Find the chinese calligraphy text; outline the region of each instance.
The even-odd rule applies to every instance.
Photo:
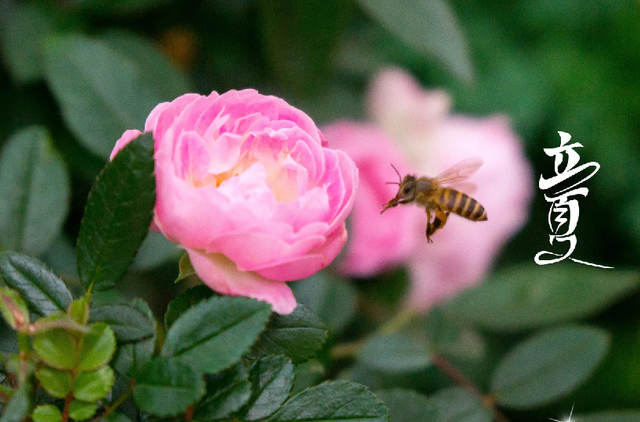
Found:
[[[552,246],[556,243],[565,245],[566,252],[562,254],[546,251],[537,252],[534,261],[539,265],[553,264],[568,258],[575,262],[601,268],[614,268],[583,261],[570,257],[577,245],[577,238],[574,232],[577,226],[579,215],[579,204],[577,199],[581,196],[586,197],[589,191],[588,187],[578,186],[594,175],[599,170],[600,166],[597,162],[589,162],[578,166],[580,156],[575,149],[584,146],[576,141],[570,145],[571,135],[565,132],[558,131],[561,141],[559,147],[544,149],[545,154],[554,158],[554,164],[555,176],[546,179],[541,175],[539,181],[539,188],[544,191],[549,191],[544,196],[546,201],[551,203],[547,219],[550,230],[549,241]],[[557,191],[551,191],[555,187]]]

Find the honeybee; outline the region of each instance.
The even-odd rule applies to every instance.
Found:
[[[399,182],[387,182],[391,184],[398,184],[399,188],[395,197],[385,204],[381,213],[400,204],[406,204],[414,202],[419,205],[425,207],[428,219],[426,230],[426,236],[429,243],[433,243],[431,236],[445,225],[450,212],[473,221],[487,221],[487,215],[483,206],[477,201],[466,194],[444,186],[463,182],[482,166],[483,160],[478,157],[471,157],[457,163],[434,178],[426,177],[417,178],[413,175],[406,175],[403,179],[396,167],[392,165],[399,178]],[[471,184],[465,183],[468,189],[475,186]],[[436,214],[431,222],[432,211]]]

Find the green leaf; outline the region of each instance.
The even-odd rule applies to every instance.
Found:
[[[0,253],[0,279],[8,286],[18,292],[27,303],[32,311],[39,315],[44,316],[67,310],[73,299],[71,294],[64,282],[48,269],[45,265],[34,258],[13,252]]]
[[[79,299],[74,300],[68,308],[67,312],[70,317],[74,320],[80,324],[84,325],[88,322],[89,312],[90,314],[89,305],[89,299],[85,296]]]
[[[174,300],[170,302],[164,317],[166,328],[170,327],[184,312],[206,299],[208,299],[215,294],[207,285],[197,285],[179,294]]]
[[[155,350],[156,339],[154,337],[134,343],[119,345],[112,361],[112,365],[117,372],[128,377],[135,377],[135,375],[151,358]]]
[[[85,402],[77,400],[73,400],[69,406],[69,416],[73,419],[81,421],[91,418],[95,413],[97,409],[97,404],[93,403]]]
[[[402,372],[420,370],[428,367],[431,363],[429,355],[429,350],[425,340],[424,342],[412,337],[405,333],[392,333],[394,334],[377,335],[367,340],[360,351],[357,357],[360,362],[372,368],[383,371],[392,372]]]
[[[148,114],[158,103],[168,99],[158,96],[152,81],[146,79],[145,70],[140,68],[138,64],[100,40],[80,35],[73,34],[48,38],[44,56],[45,76],[50,87],[61,108],[63,116],[69,127],[88,149],[100,157],[107,158],[116,142],[127,129],[142,128]]]
[[[181,258],[179,262],[179,274],[175,281],[176,283],[182,280],[191,275],[195,274],[196,272],[191,262],[188,254],[184,254]]]
[[[65,398],[68,393],[73,389],[73,379],[71,373],[67,371],[63,371],[45,366],[42,366],[37,369],[35,374],[42,387],[53,397],[60,398]]]
[[[124,56],[129,61],[135,64],[144,76],[144,87],[152,92],[161,101],[169,101],[192,90],[185,74],[176,68],[157,48],[157,44],[132,32],[111,29],[101,34],[98,38],[114,51]]]
[[[3,150],[0,162],[0,243],[4,248],[24,252],[31,255],[37,255],[46,251],[59,234],[67,214],[70,196],[70,183],[64,163],[54,149],[48,133],[43,127],[31,126],[20,131],[11,137]]]
[[[198,404],[194,413],[194,419],[201,421],[212,421],[229,418],[231,414],[237,411],[248,401],[251,394],[251,384],[248,379],[247,371],[243,363],[239,363],[230,369],[217,374],[206,377],[206,394]]]
[[[188,406],[195,403],[205,392],[205,384],[202,376],[189,366],[175,359],[155,358],[146,365],[138,375],[136,385],[133,391],[133,397],[140,410],[153,415],[162,416],[173,416],[185,411]]]
[[[453,387],[441,390],[436,394],[429,397],[429,401],[435,406],[436,410],[437,418],[433,419],[434,422],[491,422],[494,420],[491,412],[488,408],[484,407],[481,397],[474,395],[461,387]]]
[[[115,412],[111,414],[107,417],[107,421],[110,422],[131,422],[131,419],[130,419],[126,416],[120,413]]]
[[[119,345],[112,363],[115,370],[124,375],[132,376],[146,364],[152,356],[155,349],[156,337],[156,324],[151,311],[145,302],[136,298],[128,305],[108,305],[95,308],[91,315],[93,320],[101,320],[108,323],[114,332]]]
[[[118,153],[98,177],[89,195],[80,230],[77,249],[78,262],[78,273],[85,288],[93,287],[95,291],[111,289],[127,270],[147,232],[152,219],[155,202],[155,189],[153,151],[153,139],[151,134],[145,134],[130,143]]]
[[[288,357],[295,363],[300,363],[314,356],[322,347],[327,337],[327,332],[321,320],[306,305],[299,304],[292,314],[286,315],[273,314],[267,328],[251,351],[251,355],[255,357],[282,354]]]
[[[394,389],[390,390],[376,391],[377,396],[385,403],[389,410],[390,418],[390,422],[426,422],[441,421],[437,417],[438,413],[435,404],[424,396],[411,390]]]
[[[7,323],[12,329],[23,328],[29,323],[29,312],[26,305],[18,293],[11,289],[0,287],[0,312]]]
[[[567,265],[539,266],[531,264],[517,267],[498,273],[490,280],[473,289],[465,292],[443,306],[443,310],[448,316],[478,327],[503,331],[511,331],[527,329],[580,318],[599,312],[617,300],[629,294],[640,286],[640,273],[629,271],[611,271],[586,267],[581,265]]]
[[[93,292],[90,297],[91,302],[91,306],[95,306],[98,307],[111,305],[126,304],[128,301],[130,299],[121,292],[116,289],[107,289],[109,290],[104,290]]]
[[[42,56],[40,43],[44,37],[55,29],[55,23],[50,14],[42,8],[42,4],[34,3],[14,3],[11,8],[7,8],[2,12],[8,14],[3,17],[3,25],[1,29],[2,50],[6,64],[14,80],[23,83],[31,82],[40,79],[43,73]]]
[[[107,364],[110,360],[115,350],[116,345],[116,341],[114,333],[106,323],[101,322],[90,325],[91,331],[84,336],[79,354],[78,370],[83,371],[91,371]]]
[[[294,376],[294,368],[291,362],[288,358],[281,356],[267,356],[256,361],[250,369],[250,377],[252,384],[252,391],[243,420],[252,421],[264,419],[280,408],[281,404],[287,399],[293,386]]]
[[[75,378],[73,386],[73,394],[76,399],[88,402],[96,402],[106,396],[110,391],[115,379],[114,371],[108,366],[104,366],[104,367],[95,371],[81,373]]]
[[[32,414],[32,418],[34,422],[60,422],[62,418],[62,414],[60,410],[54,405],[50,404],[40,405],[35,408]]]
[[[391,2],[386,0],[358,0],[359,4],[386,28],[406,43],[425,55],[436,57],[455,74],[468,82],[473,79],[473,71],[467,45],[454,13],[445,0],[399,0]]]
[[[343,329],[355,314],[357,294],[354,287],[346,281],[337,279],[325,271],[321,271],[310,277],[292,284],[292,288],[298,301],[306,305],[313,310],[331,331],[337,332]]]
[[[38,356],[43,362],[52,367],[63,370],[71,370],[76,368],[78,363],[77,339],[75,334],[63,328],[52,329],[36,333],[33,338],[33,346]]]
[[[271,312],[268,304],[247,298],[235,297],[213,297],[208,300],[200,303],[187,311],[178,318],[168,331],[161,353],[165,357],[172,357],[204,373],[215,373],[230,366],[238,361],[248,350],[265,327]]]
[[[640,421],[640,411],[637,410],[633,411],[625,411],[621,410],[619,411],[611,411],[601,412],[585,415],[580,415],[572,420],[579,422],[636,422]]]
[[[469,327],[447,318],[439,308],[433,308],[426,319],[425,324],[425,329],[428,336],[429,348],[431,352],[466,361],[474,361],[478,362],[485,358],[487,353],[487,346],[481,334]]]
[[[10,401],[2,408],[3,412],[0,418],[0,422],[22,422],[29,412],[32,393],[32,388],[31,384],[27,382],[22,384],[14,393]]]
[[[113,305],[109,305],[92,308],[89,321],[94,322],[106,322],[115,334],[118,343],[125,343],[136,342],[154,337],[156,332],[155,329],[155,323],[146,304],[139,299],[131,304]]]
[[[364,386],[346,381],[330,381],[305,390],[290,399],[272,416],[268,420],[272,422],[305,421],[323,422],[354,421],[388,422],[389,418],[388,411],[383,402]]]
[[[567,394],[587,379],[606,355],[610,341],[608,333],[601,329],[583,326],[562,326],[539,334],[519,344],[504,357],[495,370],[491,382],[491,391],[500,405],[515,408],[528,408],[548,403]]]

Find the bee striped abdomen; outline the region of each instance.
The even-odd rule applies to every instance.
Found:
[[[486,212],[483,206],[479,202],[467,195],[453,189],[445,188],[442,192],[440,199],[441,204],[449,211],[468,219],[475,221],[482,221],[487,220]]]

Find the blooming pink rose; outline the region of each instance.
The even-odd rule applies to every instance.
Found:
[[[511,236],[519,230],[526,221],[533,190],[532,172],[519,140],[510,128],[506,118],[499,116],[480,119],[449,114],[450,97],[442,91],[424,91],[408,73],[395,69],[382,72],[373,82],[368,94],[368,109],[373,121],[396,145],[415,171],[409,172],[418,176],[435,176],[465,158],[477,156],[484,160],[483,166],[468,180],[478,186],[471,196],[484,205],[489,221],[474,222],[455,215],[450,216],[444,228],[433,235],[434,244],[428,244],[425,235],[427,217],[424,208],[406,205],[391,209],[375,220],[373,215],[365,216],[357,211],[362,204],[356,203],[352,226],[366,232],[353,236],[347,256],[357,256],[350,252],[357,249],[359,258],[371,254],[382,255],[386,253],[399,256],[397,246],[390,242],[383,250],[366,240],[381,236],[386,227],[396,225],[398,236],[401,230],[409,230],[421,239],[409,253],[408,263],[411,277],[411,290],[408,296],[409,305],[421,311],[461,290],[483,279],[497,254]],[[366,163],[377,163],[365,172],[357,155],[353,157],[360,169],[365,186],[376,172],[379,180],[397,180],[397,176],[389,166],[388,150],[375,147],[369,153],[379,155],[378,160],[370,159]],[[350,152],[367,148],[367,137],[354,134],[356,125],[350,133],[326,131],[328,141]],[[347,274],[357,273],[363,264],[354,259],[345,262]],[[377,209],[382,210],[382,204],[392,198],[398,190],[396,185],[394,192],[387,195]],[[412,228],[404,227],[408,219],[415,222]],[[345,146],[349,142],[357,145]],[[359,218],[365,223],[354,221]]]
[[[169,103],[160,103],[148,116],[144,130],[153,132],[155,142],[155,170],[157,197],[153,227],[186,250],[199,277],[212,289],[223,294],[248,296],[269,302],[276,313],[287,314],[295,309],[296,301],[286,282],[307,277],[325,267],[335,258],[346,242],[347,234],[344,222],[352,207],[359,174],[353,162],[344,152],[330,149],[320,132],[308,116],[279,98],[260,95],[254,89],[207,95],[186,94]],[[116,144],[111,157],[141,132],[128,130]]]
[[[394,218],[380,218],[381,206],[397,193],[397,186],[386,182],[398,182],[398,177],[391,166],[392,163],[402,175],[412,171],[408,163],[393,140],[383,133],[381,129],[374,125],[343,121],[322,128],[323,133],[333,146],[346,152],[355,162],[359,170],[360,181],[354,208],[350,218],[350,238],[346,254],[339,264],[339,269],[343,274],[359,277],[370,276],[395,265],[400,265],[406,261],[423,236],[414,230],[418,219],[423,220],[414,208],[406,207],[399,207]]]

